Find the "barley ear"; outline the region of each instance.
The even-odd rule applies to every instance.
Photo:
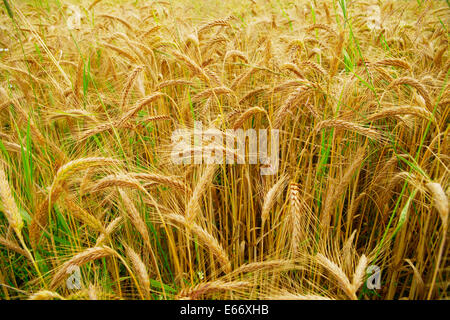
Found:
[[[11,191],[10,186],[6,177],[3,165],[4,164],[0,163],[0,196],[3,203],[4,208],[4,212],[9,223],[19,238],[22,238],[21,230],[22,230],[24,224],[18,208],[14,198]]]

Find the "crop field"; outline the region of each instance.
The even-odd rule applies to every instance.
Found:
[[[449,82],[449,49],[450,1],[398,0],[256,0],[154,1],[132,0],[1,0],[0,5],[0,299],[83,299],[131,300],[216,299],[335,300],[450,299],[450,259],[448,241],[450,141],[449,136],[450,87]]]

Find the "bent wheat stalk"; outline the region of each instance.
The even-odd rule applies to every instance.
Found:
[[[178,226],[182,226],[191,231],[197,236],[199,241],[204,247],[208,248],[211,252],[218,260],[225,272],[228,273],[231,271],[231,264],[229,260],[228,255],[222,246],[214,236],[209,233],[197,224],[193,222],[194,223],[189,223],[184,216],[174,213],[163,216],[171,222]]]
[[[117,254],[114,250],[109,247],[105,246],[100,246],[87,249],[77,254],[67,261],[61,266],[59,270],[53,277],[49,287],[52,289],[56,289],[65,278],[72,267],[79,266],[83,265],[88,262],[110,256],[116,256]]]
[[[234,291],[250,287],[252,283],[245,281],[236,281],[226,282],[220,280],[216,281],[203,283],[181,290],[176,297],[178,299],[190,300],[190,299],[194,300],[202,296],[206,296],[219,291]]]

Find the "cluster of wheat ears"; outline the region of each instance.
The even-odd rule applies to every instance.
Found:
[[[0,299],[444,299],[449,297],[448,205],[449,190],[449,35],[450,9],[448,1],[271,0],[229,1],[120,1],[2,0],[0,16]],[[171,133],[178,128],[192,128],[196,120],[224,131],[228,129],[279,129],[279,166],[277,174],[262,176],[259,164],[175,164],[170,161]],[[379,266],[381,287],[367,287],[368,267]],[[67,288],[67,279],[74,267],[80,267],[81,288]]]

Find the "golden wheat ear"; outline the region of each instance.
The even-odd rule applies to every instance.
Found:
[[[426,186],[430,191],[432,195],[433,199],[434,206],[435,206],[438,212],[441,219],[443,225],[446,226],[448,222],[449,208],[449,201],[445,192],[440,184],[436,182],[430,182],[426,184]]]
[[[236,281],[226,282],[218,280],[216,281],[201,283],[192,287],[187,288],[182,290],[177,294],[176,298],[182,300],[194,300],[198,298],[207,296],[216,292],[223,291],[228,292],[245,289],[251,286],[251,282],[241,281]]]
[[[6,177],[3,164],[0,160],[0,196],[3,204],[4,212],[8,221],[8,222],[15,232],[20,239],[23,237],[21,233],[24,223],[21,216],[15,200],[12,194],[9,183]]]
[[[288,176],[285,175],[280,178],[279,179],[267,192],[264,198],[261,214],[262,223],[264,224],[268,218],[269,216],[270,211],[274,205],[276,201],[283,191],[286,184],[288,180]]]
[[[328,271],[333,277],[337,282],[339,286],[342,290],[346,294],[349,299],[357,300],[357,297],[355,293],[354,287],[347,276],[341,268],[335,263],[323,255],[318,253],[315,257],[316,261]],[[358,281],[360,279],[355,279]]]
[[[28,300],[52,300],[56,299],[60,300],[64,300],[66,299],[59,294],[55,292],[47,290],[41,290],[29,296]]]
[[[63,264],[57,272],[53,277],[49,286],[51,289],[56,289],[67,276],[71,268],[76,267],[82,266],[88,262],[92,261],[106,257],[113,256],[117,255],[116,251],[106,246],[100,246],[87,249],[77,254]]]
[[[146,299],[150,299],[150,280],[148,272],[146,267],[140,256],[129,246],[125,244],[125,250],[128,257],[131,262],[131,265],[134,271],[136,272],[138,280],[144,295]]]

